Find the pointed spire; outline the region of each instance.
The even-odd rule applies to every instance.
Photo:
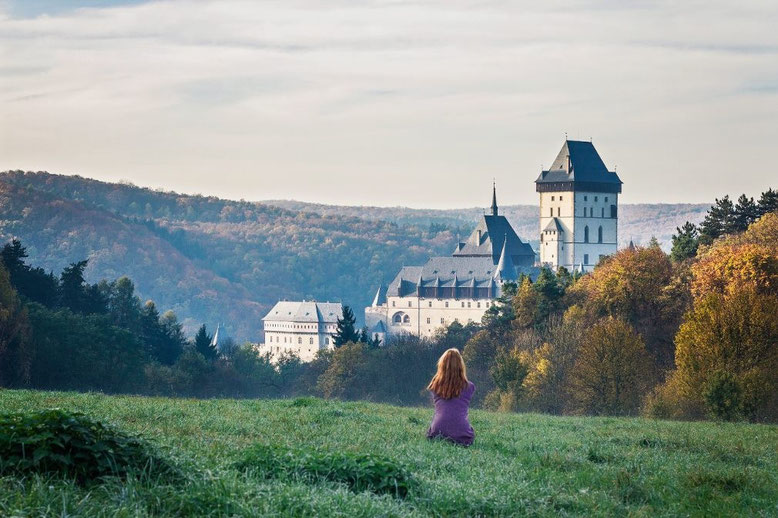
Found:
[[[493,197],[491,209],[492,209],[492,215],[497,217],[498,213],[498,209],[496,197],[496,184],[493,180]]]
[[[377,307],[386,304],[386,297],[387,289],[385,285],[381,283],[377,291],[372,304],[373,307]]]
[[[507,252],[507,235],[506,233],[499,261],[495,273],[494,277],[500,279],[501,281],[516,280],[517,278],[516,270],[511,257]]]

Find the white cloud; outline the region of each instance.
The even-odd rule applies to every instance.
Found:
[[[503,203],[536,202],[533,183],[541,163],[553,160],[566,130],[572,138],[593,138],[608,166],[616,164],[624,182],[624,201],[705,201],[724,193],[757,193],[776,181],[768,166],[756,162],[778,137],[778,6],[768,2],[649,2],[628,4],[591,2],[294,2],[202,1],[163,1],[107,8],[76,9],[50,16],[15,18],[8,4],[0,4],[0,168],[44,169],[107,179],[128,178],[139,184],[252,199],[283,197],[333,202],[442,207],[487,204],[490,178],[497,177]]]

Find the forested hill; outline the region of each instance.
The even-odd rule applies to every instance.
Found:
[[[261,318],[278,299],[338,300],[359,308],[369,303],[377,284],[394,276],[402,265],[424,262],[430,254],[448,254],[454,247],[455,231],[440,228],[431,229],[346,216],[332,216],[284,209],[262,204],[156,191],[125,184],[112,184],[79,177],[17,171],[0,173],[0,238],[5,242],[17,236],[28,249],[29,263],[59,273],[66,264],[89,257],[86,275],[90,282],[127,275],[134,281],[141,297],[153,299],[160,307],[174,310],[191,334],[202,321],[212,330],[222,320],[236,340],[259,340]]]
[[[419,210],[403,208],[344,207],[288,202],[244,202],[158,191],[125,184],[107,183],[75,176],[10,171],[0,174],[0,237],[5,242],[17,236],[28,249],[30,263],[58,273],[69,263],[89,257],[86,275],[90,282],[127,275],[133,279],[141,296],[155,300],[158,306],[175,310],[190,335],[203,321],[212,329],[222,320],[236,340],[259,340],[262,316],[278,299],[309,299],[342,301],[353,306],[361,319],[361,308],[370,302],[377,283],[391,280],[402,265],[421,264],[431,255],[450,254],[458,234],[464,237],[472,228],[483,209],[443,210]],[[688,220],[700,222],[707,205],[628,205],[622,207],[621,238],[647,242],[653,234],[667,245],[675,228]],[[504,210],[524,239],[536,235],[537,208],[530,206],[507,206]]]
[[[288,200],[268,200],[261,202],[291,210],[313,212],[324,215],[338,215],[359,217],[367,219],[388,221],[403,225],[445,225],[460,229],[464,233],[473,228],[486,209],[478,207],[471,208],[438,210],[428,209],[414,209],[403,207],[370,207],[329,205]],[[688,221],[698,223],[702,221],[711,204],[622,204],[620,208],[619,227],[620,246],[626,246],[632,238],[636,244],[647,244],[652,237],[656,237],[666,252],[671,248],[671,238],[677,227]],[[534,205],[501,205],[500,210],[511,222],[521,238],[527,240],[536,248],[538,229],[538,207]],[[488,196],[484,195],[484,202],[489,201]]]

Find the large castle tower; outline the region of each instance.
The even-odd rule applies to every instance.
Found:
[[[622,183],[617,174],[608,170],[591,142],[566,140],[549,170],[542,171],[536,182],[536,189],[540,196],[540,262],[555,269],[563,267],[569,270],[591,271],[601,258],[617,251],[618,196],[621,191]]]

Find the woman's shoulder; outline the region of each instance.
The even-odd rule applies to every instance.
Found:
[[[473,382],[468,380],[468,382],[466,390],[471,393],[473,393],[474,392],[476,387],[475,386]]]

